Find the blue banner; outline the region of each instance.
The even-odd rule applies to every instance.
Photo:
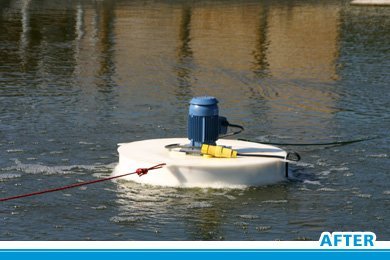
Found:
[[[293,257],[298,257],[302,259],[309,259],[313,260],[342,258],[343,259],[390,259],[390,250],[0,250],[0,259],[25,259],[54,260],[68,259],[66,260],[87,259],[113,259],[117,258],[124,259],[149,259],[160,260],[167,259],[171,260],[180,259],[180,260],[199,259],[203,260],[208,259],[228,259],[232,258],[237,259],[248,258],[253,259],[268,258],[272,259],[276,258],[287,259]]]

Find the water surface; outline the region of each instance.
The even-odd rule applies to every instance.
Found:
[[[58,1],[0,0],[0,198],[102,177],[110,176],[118,160],[117,143],[153,138],[178,137],[186,136],[188,101],[195,95],[214,95],[220,100],[220,112],[232,122],[244,125],[246,129],[240,138],[287,143],[311,143],[373,138],[367,141],[338,146],[281,146],[301,153],[302,161],[291,166],[290,181],[276,185],[243,189],[182,189],[145,186],[121,180],[97,184],[66,191],[0,203],[0,240],[317,240],[322,231],[373,231],[379,240],[390,240],[390,165],[389,161],[390,97],[390,9],[383,7],[350,7],[347,1],[119,1]]]

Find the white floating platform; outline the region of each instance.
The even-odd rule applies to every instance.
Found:
[[[381,6],[389,5],[390,7],[390,0],[354,0],[350,3],[353,5],[383,5]]]
[[[163,168],[150,171],[148,174],[140,177],[135,174],[124,177],[127,180],[134,181],[140,183],[152,185],[176,187],[199,187],[222,188],[238,188],[267,185],[285,181],[287,177],[288,167],[287,162],[282,159],[274,158],[250,157],[224,158],[207,158],[197,155],[188,155],[182,152],[174,151],[170,151],[164,147],[170,144],[187,144],[190,142],[185,138],[171,138],[169,139],[156,139],[120,144],[118,149],[119,155],[119,162],[113,174],[118,175],[133,172],[139,168],[148,168],[160,163],[167,163]],[[217,144],[231,147],[241,153],[262,154],[282,156],[286,157],[286,152],[279,148],[273,146],[243,141],[222,139],[218,140]]]

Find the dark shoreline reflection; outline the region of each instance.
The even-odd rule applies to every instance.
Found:
[[[183,6],[182,10],[182,14],[180,26],[179,37],[179,44],[177,53],[178,59],[178,64],[176,69],[179,83],[178,88],[176,92],[178,99],[185,102],[189,100],[192,96],[191,87],[192,75],[191,75],[193,64],[193,53],[190,45],[191,43],[191,20],[192,12],[191,7]]]

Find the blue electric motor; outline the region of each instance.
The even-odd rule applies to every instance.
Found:
[[[203,144],[207,144],[216,145],[216,142],[220,136],[227,133],[227,129],[229,124],[225,117],[219,116],[218,101],[215,97],[207,96],[197,97],[193,98],[190,102],[188,120],[188,138],[191,142],[191,146],[199,147]]]

